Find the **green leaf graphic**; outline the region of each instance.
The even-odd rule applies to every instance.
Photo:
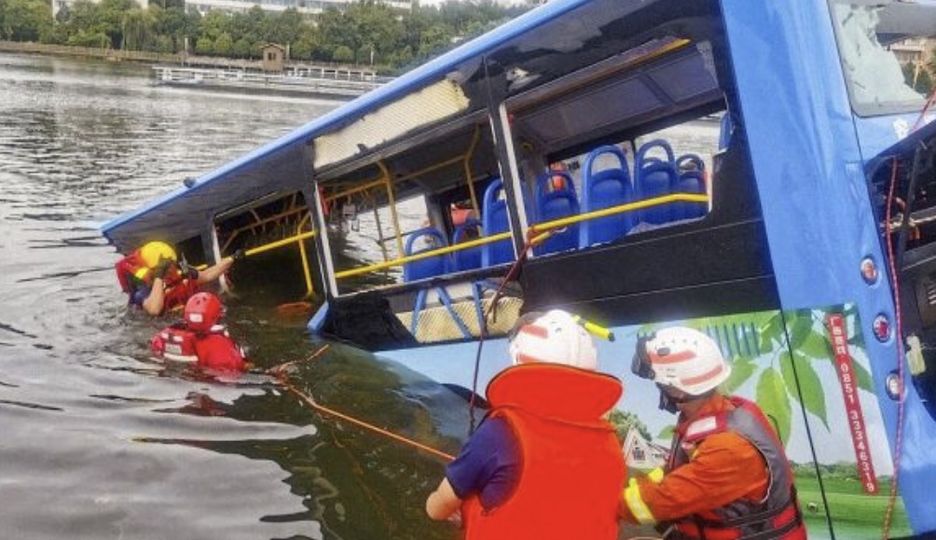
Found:
[[[749,379],[756,369],[756,365],[750,358],[744,357],[739,357],[731,365],[732,371],[728,379],[722,385],[722,390],[728,394],[734,393],[737,389]]]
[[[792,320],[790,330],[790,345],[793,350],[797,350],[804,342],[811,333],[812,321],[811,313],[804,313],[791,313]]]
[[[811,331],[804,341],[796,350],[810,357],[818,359],[828,359],[831,355],[831,350],[826,336],[819,332]]]
[[[756,390],[756,400],[759,405],[777,430],[781,442],[785,445],[789,438],[791,423],[791,407],[782,376],[772,366],[763,371],[759,378]]]
[[[782,332],[782,321],[781,314],[778,312],[764,324],[758,327],[758,340],[761,354],[765,354],[770,352],[774,349],[773,340],[779,340]]]
[[[871,392],[873,392],[872,376],[864,366],[853,358],[852,364],[858,383],[859,388]]]
[[[791,362],[790,354],[784,354],[780,362],[782,376],[789,394],[804,406],[806,410],[819,418],[828,430],[827,411],[823,386],[809,358],[798,352],[794,352]],[[798,377],[801,392],[797,391],[796,376]]]
[[[671,440],[675,431],[675,425],[668,425],[661,429],[657,436],[657,439],[664,440]]]

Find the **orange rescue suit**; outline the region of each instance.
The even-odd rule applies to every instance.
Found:
[[[517,439],[521,460],[521,471],[514,493],[500,506],[485,512],[477,494],[466,500],[461,508],[468,540],[565,540],[575,538],[594,540],[615,540],[617,536],[617,497],[623,487],[625,467],[620,445],[612,425],[602,417],[619,399],[623,390],[619,380],[611,376],[557,364],[532,363],[511,367],[497,375],[488,386],[486,394],[491,407],[491,416],[506,419]]]
[[[733,505],[747,505],[754,509],[773,495],[786,500],[770,517],[770,523],[757,523],[763,527],[772,528],[777,534],[768,537],[788,540],[806,538],[792,485],[792,471],[772,430],[756,405],[740,398],[730,398],[715,394],[692,418],[680,417],[674,437],[673,454],[683,456],[684,462],[676,464],[672,455],[663,479],[644,476],[621,494],[621,518],[630,523],[674,523],[684,538],[705,538],[711,540],[727,540],[745,538],[745,530],[723,519],[719,511]],[[727,427],[721,419],[739,407],[744,407],[757,424],[763,424],[778,449],[779,456],[772,458],[773,464],[765,463],[765,455],[744,435]],[[771,467],[775,468],[775,474],[783,475],[785,485],[772,486],[776,493],[768,491],[771,486]],[[649,519],[634,508],[634,498],[639,499],[636,503],[653,517]]]

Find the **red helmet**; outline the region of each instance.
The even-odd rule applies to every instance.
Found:
[[[224,306],[218,297],[212,293],[202,292],[194,295],[187,301],[184,310],[184,318],[190,329],[199,332],[207,332],[216,324],[222,316],[224,311]]]

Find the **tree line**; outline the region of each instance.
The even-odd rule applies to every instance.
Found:
[[[396,9],[375,0],[360,0],[340,10],[331,7],[316,15],[302,15],[294,7],[278,13],[262,11],[257,5],[243,13],[228,13],[214,10],[202,15],[194,9],[186,9],[183,0],[153,0],[145,10],[133,0],[80,0],[59,10],[53,19],[50,0],[0,0],[0,39],[67,45],[171,53],[179,53],[188,44],[188,53],[239,58],[259,58],[261,46],[269,42],[289,45],[291,59],[363,64],[393,70],[421,61],[464,39],[484,32],[519,14],[536,2],[531,0],[525,5],[505,7],[492,0],[448,0],[437,6],[422,6],[415,0],[410,9]]]

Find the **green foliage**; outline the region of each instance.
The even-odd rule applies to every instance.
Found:
[[[245,13],[208,12],[205,16],[186,11],[182,0],[153,1],[145,11],[133,0],[102,0],[98,3],[81,0],[62,10],[53,21],[49,0],[0,0],[0,39],[103,46],[98,37],[105,35],[104,47],[165,52],[182,50],[187,39],[195,53],[225,56],[259,57],[259,47],[268,42],[289,46],[292,58],[313,61],[372,64],[383,69],[397,69],[425,59],[507,20],[532,6],[505,7],[492,0],[449,0],[437,6],[416,6],[411,10],[399,10],[382,3],[366,0],[350,3],[343,11],[332,8],[313,16],[303,15],[293,8],[277,13],[264,11],[257,6]]]
[[[728,379],[723,383],[721,388],[725,393],[729,394],[733,393],[752,376],[756,368],[756,365],[751,358],[745,357],[738,357],[732,364],[732,371]]]
[[[782,377],[789,395],[802,404],[806,410],[819,418],[828,429],[827,411],[825,400],[825,393],[820,379],[812,365],[812,360],[795,348],[792,356],[787,353],[782,355],[780,364]]]
[[[935,81],[932,75],[925,65],[918,68],[912,63],[902,64],[902,68],[906,83],[916,91],[928,96],[932,93]],[[936,61],[930,63],[930,69],[936,70]]]
[[[657,439],[662,440],[667,440],[667,441],[671,440],[675,432],[675,425],[668,425],[661,429],[657,436]]]
[[[615,428],[618,438],[623,442],[628,432],[632,427],[637,429],[638,433],[647,440],[653,440],[646,425],[639,419],[635,413],[622,411],[618,409],[613,409],[609,415],[609,420]]]
[[[789,438],[791,425],[791,408],[783,378],[772,366],[764,369],[759,378],[756,389],[756,401],[773,424],[778,433],[780,439],[785,445]]]

